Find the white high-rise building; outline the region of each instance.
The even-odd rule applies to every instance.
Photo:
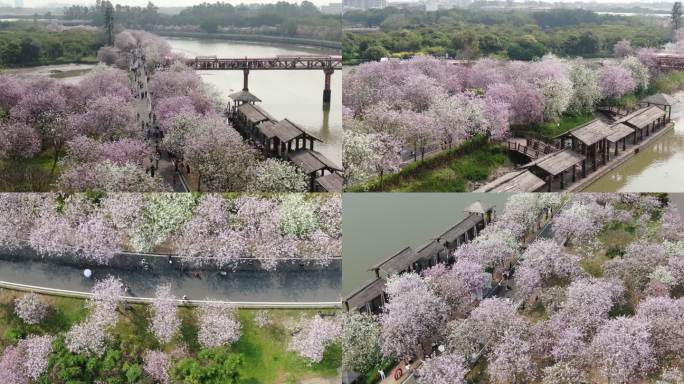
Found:
[[[15,8],[23,8],[23,0],[14,0],[14,4]]]
[[[359,9],[364,10],[376,8],[385,8],[387,5],[387,0],[343,0],[342,4],[344,10]]]

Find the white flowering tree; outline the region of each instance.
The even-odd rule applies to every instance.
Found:
[[[240,338],[241,334],[241,326],[236,316],[236,308],[231,305],[214,302],[208,302],[202,304],[199,309],[199,318],[198,341],[203,347],[208,348],[232,344]]]
[[[46,315],[49,308],[47,304],[38,297],[35,293],[31,292],[15,300],[15,312],[26,324],[37,324],[41,322]]]
[[[157,338],[162,343],[166,343],[170,342],[180,329],[181,323],[178,317],[177,312],[176,298],[171,291],[171,286],[167,284],[158,286],[155,291],[155,297],[151,307],[152,311],[151,326],[152,331]]]
[[[326,319],[318,315],[311,318],[301,317],[299,327],[300,331],[293,336],[288,345],[288,350],[293,351],[311,363],[317,363],[323,360],[324,354],[326,347],[340,337],[341,329],[340,323],[335,319]]]

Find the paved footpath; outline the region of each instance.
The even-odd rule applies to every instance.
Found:
[[[147,271],[138,264],[126,269],[86,264],[76,265],[42,261],[28,261],[14,251],[0,250],[0,282],[5,282],[72,291],[88,292],[92,287],[95,280],[111,275],[121,278],[129,289],[128,296],[143,297],[153,297],[156,286],[162,283],[170,284],[173,292],[178,298],[187,295],[188,300],[198,300],[211,299],[238,302],[285,302],[289,303],[332,302],[340,303],[341,273],[340,263],[334,263],[326,268],[314,268],[300,267],[297,263],[290,265],[284,265],[274,272],[269,272],[257,267],[250,270],[228,271],[223,274],[219,271],[190,271],[182,269],[179,263],[158,262],[150,262],[151,268]],[[88,279],[83,276],[83,271],[86,267],[93,271],[93,278]]]
[[[142,83],[142,88],[139,87],[137,82],[134,81],[133,85],[135,90],[137,119],[136,125],[142,130],[142,125],[144,122],[147,126],[151,126],[150,112],[152,111],[152,104],[149,92],[148,79],[144,63],[141,59],[136,59],[136,64],[140,69],[140,80]],[[158,162],[158,167],[157,171],[160,177],[166,181],[172,188],[174,192],[189,192],[181,176],[176,172],[175,167],[166,154],[162,153],[162,155]],[[140,97],[140,91],[144,91],[144,97]]]

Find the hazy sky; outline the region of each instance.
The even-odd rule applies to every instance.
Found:
[[[91,5],[95,3],[95,1],[72,0],[61,0],[57,1],[53,0],[24,0],[24,7],[35,7],[52,6],[56,4],[63,5],[61,4]],[[161,7],[167,7],[190,6],[202,3],[206,1],[200,0],[151,0],[155,5]],[[148,1],[146,0],[112,0],[113,4],[118,4],[134,6],[145,6]],[[238,1],[223,1],[228,3],[235,4],[246,3],[244,4],[267,3],[275,3],[277,0],[240,0]],[[325,5],[336,0],[309,0],[317,5]],[[14,4],[14,0],[0,0],[0,4]],[[291,2],[301,3],[301,0],[284,0],[293,3]],[[207,0],[206,2],[212,3],[217,0]]]

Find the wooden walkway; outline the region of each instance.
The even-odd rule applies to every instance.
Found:
[[[508,150],[518,153],[527,157],[531,160],[535,160],[547,154],[558,151],[556,147],[538,140],[532,139],[513,138],[508,140]]]

